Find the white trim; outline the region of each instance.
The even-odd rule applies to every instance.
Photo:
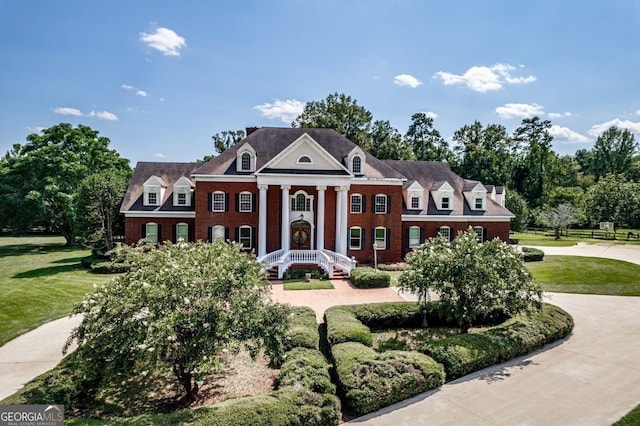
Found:
[[[189,229],[190,225],[188,223],[184,222],[180,222],[175,224],[176,242],[178,242],[178,241],[181,236],[179,235],[178,234],[178,227],[181,226],[185,226],[186,228],[186,238],[183,238],[183,242],[189,242],[189,233],[190,235]]]
[[[306,154],[301,154],[296,161],[296,164],[301,165],[312,165],[314,164],[313,160],[310,156]],[[303,158],[305,157],[309,159],[309,161],[308,162],[304,162],[300,160]]]
[[[354,177],[351,181],[351,185],[384,185],[403,186],[406,179],[390,178],[376,178],[358,177]]]
[[[388,234],[388,228],[387,228],[383,226],[379,226],[374,228],[374,239],[373,243],[377,245],[378,240],[377,235],[377,231],[379,230],[383,230],[384,232],[384,243],[383,247],[377,247],[376,250],[386,250],[387,248],[388,240],[387,242]]]
[[[459,216],[437,215],[402,215],[401,220],[404,222],[412,222],[416,221],[429,222],[508,222],[516,216]]]
[[[205,182],[254,182],[258,179],[253,175],[209,175],[199,174],[197,175],[192,175],[192,177],[197,183],[198,181]]]
[[[351,193],[353,194],[349,194],[349,200],[348,198],[349,204],[349,214],[363,214],[363,195],[360,193]],[[359,197],[360,199],[360,211],[356,212],[353,211],[353,197]]]
[[[224,212],[228,210],[227,201],[227,195],[224,191],[220,191],[218,190],[211,193],[211,204],[209,207],[210,211],[213,212],[219,213]],[[214,207],[216,203],[215,196],[218,195],[222,195],[222,209],[215,209]]]
[[[363,231],[362,227],[358,226],[353,226],[348,228],[348,236],[349,240],[348,249],[351,250],[361,250],[363,249],[362,244],[362,236]],[[354,248],[351,243],[353,239],[351,234],[352,230],[354,230],[356,229],[360,232],[358,240],[358,246]]]
[[[125,217],[138,218],[166,218],[187,219],[191,219],[195,218],[195,211],[188,211],[184,212],[176,211],[120,211]]]

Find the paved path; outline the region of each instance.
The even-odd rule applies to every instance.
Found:
[[[543,350],[478,372],[447,384],[435,391],[426,393],[349,422],[354,425],[372,426],[387,425],[471,425],[475,426],[494,425],[610,425],[636,406],[640,401],[640,298],[567,294],[546,294],[547,299],[571,313],[577,323],[571,337],[558,344],[549,346]]]
[[[0,347],[0,400],[14,393],[26,383],[32,379],[56,366],[62,358],[62,349],[72,329],[78,325],[81,317],[65,317],[45,324],[30,332],[24,334]]]

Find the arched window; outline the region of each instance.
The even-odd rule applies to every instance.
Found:
[[[357,155],[352,158],[352,172],[355,174],[361,174],[362,172],[362,158]]]
[[[187,223],[180,223],[176,224],[176,242],[189,242],[189,227]]]
[[[409,227],[409,234],[408,243],[410,248],[414,248],[417,247],[421,244],[420,237],[421,232],[420,227],[416,226],[413,226]]]
[[[358,250],[362,249],[362,239],[363,235],[361,227],[351,227],[349,230],[349,249],[354,250]]]
[[[211,201],[212,202],[211,211],[216,212],[223,212],[227,210],[226,207],[226,194],[221,191],[217,191],[212,194]]]
[[[438,227],[437,236],[440,238],[442,238],[446,240],[446,241],[450,241],[451,239],[451,228],[447,226],[443,226],[439,228]]]
[[[383,227],[376,227],[374,233],[375,239],[374,243],[375,242],[377,250],[383,250],[387,248],[387,228]]]
[[[241,155],[241,165],[240,170],[243,171],[251,171],[252,169],[252,157],[250,153],[246,152]]]
[[[158,230],[158,224],[151,222],[152,223],[147,223],[145,227],[145,238],[148,242],[153,243],[158,243],[159,239]]]
[[[250,192],[241,192],[239,195],[239,211],[242,212],[251,212],[253,209],[253,194]]]
[[[387,195],[382,194],[378,194],[376,195],[375,196],[375,213],[380,214],[384,214],[388,213],[388,208]]]
[[[360,194],[352,194],[350,198],[351,198],[350,212],[353,213],[363,213],[364,209],[363,208],[363,196]]]
[[[244,249],[251,249],[252,247],[252,228],[249,226],[241,226],[239,229],[239,234],[238,238],[240,243]]]
[[[297,161],[298,164],[311,164],[313,163],[311,159],[308,155],[303,155],[299,157]]]
[[[216,225],[212,227],[211,243],[220,239],[225,240],[225,236],[226,232],[225,231],[225,227],[221,225]]]
[[[312,197],[308,196],[307,192],[299,191],[291,197],[291,211],[311,211],[312,208],[311,203]]]
[[[484,242],[484,228],[480,226],[477,226],[473,227],[473,229],[476,234],[478,242]]]

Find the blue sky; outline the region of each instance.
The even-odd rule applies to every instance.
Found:
[[[533,2],[507,1],[336,0],[208,1],[166,2],[148,1],[70,1],[0,0],[0,154],[16,143],[24,143],[26,135],[61,122],[89,125],[111,140],[111,146],[131,161],[194,161],[213,152],[211,134],[251,126],[288,126],[306,102],[323,99],[332,92],[349,94],[373,114],[374,119],[387,120],[404,134],[414,112],[426,112],[435,116],[435,127],[449,140],[456,129],[474,122],[503,124],[511,132],[526,117],[537,115],[553,122],[554,149],[561,154],[592,147],[597,135],[612,125],[631,129],[640,140],[640,2],[633,0],[555,1],[541,0]]]

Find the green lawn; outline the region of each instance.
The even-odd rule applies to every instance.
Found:
[[[334,287],[330,281],[331,280],[325,280],[313,279],[309,282],[304,279],[292,279],[283,281],[284,290],[304,290],[327,289],[334,289]]]
[[[74,304],[82,300],[85,294],[93,290],[93,283],[104,283],[111,279],[112,275],[101,275],[91,274],[80,266],[80,259],[90,253],[87,249],[65,248],[63,237],[0,237],[0,346],[10,340],[51,320],[62,317],[70,313]]]
[[[530,262],[526,264],[538,282],[541,283],[544,291],[553,292],[611,295],[632,296],[640,296],[640,265],[617,260],[589,257],[567,256],[545,256],[544,261],[540,262]]]
[[[628,413],[622,418],[612,426],[635,426],[640,424],[640,404],[637,407]]]
[[[569,230],[569,236],[562,236],[560,240],[556,240],[552,231],[543,232],[539,231],[534,232],[530,231],[525,233],[519,232],[514,233],[509,237],[519,240],[519,245],[564,247],[576,245],[579,242],[584,242],[588,244],[596,244],[600,243],[615,244],[623,244],[640,245],[640,240],[634,239],[627,240],[626,235],[629,230],[625,229],[621,229],[617,231],[616,240],[594,239],[586,237],[590,231],[586,230],[583,232],[575,230]],[[631,230],[633,232],[637,234],[638,230]],[[581,232],[583,236],[578,236]]]

